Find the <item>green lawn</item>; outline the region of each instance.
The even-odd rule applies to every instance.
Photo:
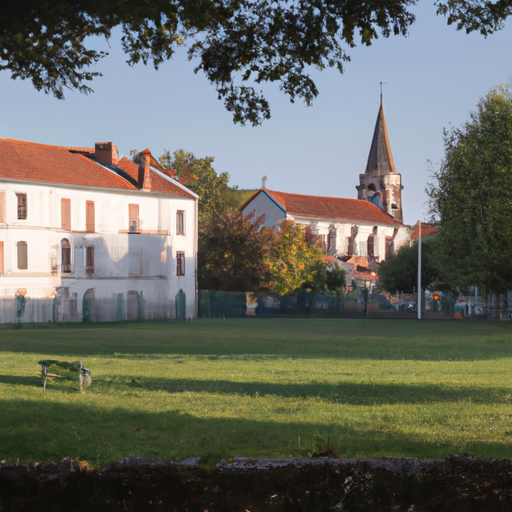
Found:
[[[87,461],[92,467],[130,455],[179,459],[188,456],[201,456],[207,465],[230,456],[305,457],[329,444],[344,457],[406,456],[411,457],[437,457],[463,452],[481,456],[512,458],[512,322],[385,320],[292,319],[211,320],[166,324],[119,324],[51,326],[44,328],[0,329],[0,459],[27,461],[60,461],[64,456]],[[62,384],[50,385],[44,395],[37,365],[39,359],[84,360],[85,366],[93,371],[93,385],[82,394]]]

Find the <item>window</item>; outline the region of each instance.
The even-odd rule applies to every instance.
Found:
[[[352,256],[353,254],[353,250],[354,246],[352,237],[346,237],[346,253],[348,256]]]
[[[20,269],[27,269],[28,267],[27,241],[20,241],[18,242],[17,243],[17,268]]]
[[[336,249],[336,245],[337,231],[334,227],[331,227],[329,231],[328,240],[327,244],[328,244],[327,250],[330,254],[334,253]]]
[[[67,231],[71,231],[71,199],[61,199],[61,228]]]
[[[95,206],[94,202],[90,201],[86,201],[86,231],[89,232],[94,232],[95,230]]]
[[[327,251],[327,236],[325,235],[318,235],[318,244],[324,253],[325,252]]]
[[[176,234],[179,235],[185,235],[185,212],[183,211],[177,211],[176,216]]]
[[[394,254],[394,248],[393,237],[385,237],[386,243],[386,249],[385,254],[386,258],[389,256]]]
[[[0,191],[0,222],[5,222],[5,191]]]
[[[0,242],[0,275],[3,275],[4,273],[4,241]]]
[[[138,233],[139,231],[139,205],[137,204],[130,204],[128,205],[129,209],[129,232],[132,233]]]
[[[88,246],[86,250],[86,274],[89,275],[93,275],[94,273],[94,246]]]
[[[367,255],[370,257],[374,257],[374,236],[373,234],[369,236],[367,240]]]
[[[347,255],[351,256],[356,255],[357,255],[357,245],[355,241],[356,237],[358,233],[358,227],[356,226],[352,226],[351,231],[351,236],[347,238]]]
[[[176,255],[176,275],[181,276],[185,275],[185,253],[183,252],[177,252]]]
[[[17,218],[21,220],[26,219],[27,219],[27,196],[26,194],[18,193],[20,194],[16,194],[17,198]]]
[[[71,273],[71,247],[69,242],[67,239],[63,239],[61,243],[61,273]]]

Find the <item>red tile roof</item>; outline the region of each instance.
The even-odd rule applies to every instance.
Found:
[[[293,216],[304,216],[324,219],[358,221],[373,223],[401,226],[401,223],[372,203],[368,201],[352,199],[303,195],[272,191],[267,189],[263,189],[258,192],[253,197],[260,193],[266,193],[281,205],[285,209],[287,213]],[[252,200],[250,199],[246,204]]]
[[[191,194],[176,184],[163,177],[156,172],[150,169],[153,187],[152,191],[158,192],[169,193],[174,195],[178,195],[186,197],[191,197]],[[117,166],[125,172],[136,182],[138,182],[139,165],[124,157],[119,162]]]
[[[26,181],[72,185],[126,189],[136,189],[136,187],[113,172],[99,165],[87,157],[80,153],[71,152],[68,148],[56,146],[45,145],[10,139],[0,138],[0,178]]]
[[[421,234],[422,238],[433,233],[437,233],[439,231],[437,227],[426,225],[428,224],[422,224],[421,229]],[[419,230],[418,223],[412,227],[410,235],[410,239],[413,240],[419,238]]]
[[[130,190],[138,190],[138,165],[125,158],[121,159],[118,165],[107,168],[94,160],[94,148],[86,148],[54,146],[4,138],[0,138],[0,179],[6,179],[77,186],[84,186]],[[192,197],[187,191],[160,176],[152,170],[153,190],[176,195]],[[130,179],[117,172],[119,169],[129,175]]]

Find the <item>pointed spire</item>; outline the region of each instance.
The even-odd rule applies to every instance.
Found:
[[[367,164],[365,174],[374,175],[384,175],[396,172],[390,146],[385,117],[381,83],[381,97],[380,106],[378,114]]]

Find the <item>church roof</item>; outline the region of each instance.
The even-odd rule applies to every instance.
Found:
[[[298,216],[322,219],[364,222],[375,224],[384,224],[396,226],[401,226],[401,223],[372,203],[363,200],[304,195],[273,191],[266,189],[261,189],[245,203],[242,209],[246,207],[258,194],[263,193],[267,194],[272,200],[279,204],[286,213],[292,216]]]
[[[371,146],[366,167],[365,174],[374,175],[383,175],[396,172],[392,155],[384,112],[384,107],[382,97],[375,127]]]

